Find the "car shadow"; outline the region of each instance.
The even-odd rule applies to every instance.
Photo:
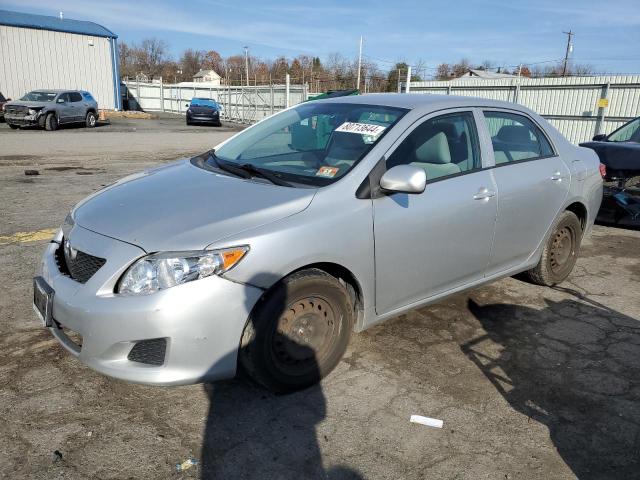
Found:
[[[244,372],[240,371],[234,380],[204,384],[204,389],[209,399],[209,409],[205,424],[201,454],[201,479],[208,479],[320,479],[362,479],[357,471],[341,466],[324,469],[320,443],[328,441],[327,437],[319,438],[316,428],[326,417],[327,405],[321,384],[294,393],[282,395],[274,394],[252,382]],[[296,343],[296,347],[302,351],[310,348]],[[286,308],[284,299],[278,310],[284,312]],[[247,295],[248,307],[252,306],[251,295]],[[249,342],[243,349],[253,347]],[[248,284],[260,284],[251,280]],[[289,338],[281,339],[292,343]],[[257,275],[256,280],[265,276]]]
[[[555,287],[574,298],[557,301],[546,300],[547,306],[541,310],[525,306],[506,304],[481,305],[469,299],[468,307],[487,333],[461,345],[461,349],[477,366],[515,410],[547,426],[557,451],[579,479],[620,479],[640,478],[640,321],[613,310],[570,289]]]

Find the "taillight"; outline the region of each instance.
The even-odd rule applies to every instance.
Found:
[[[607,171],[606,170],[606,165],[602,163],[600,163],[599,166],[599,170],[602,178],[604,179],[606,176]]]

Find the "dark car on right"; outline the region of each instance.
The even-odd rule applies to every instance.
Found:
[[[591,142],[580,143],[580,146],[593,149],[600,158],[602,173],[605,181],[603,201],[597,218],[598,222],[640,228],[640,116],[625,124],[608,135],[596,135]]]
[[[188,107],[186,113],[186,124],[190,125],[198,123],[208,123],[217,126],[221,126],[220,114],[221,112],[221,107],[215,100],[207,98],[202,98],[194,97],[189,104],[185,105]]]

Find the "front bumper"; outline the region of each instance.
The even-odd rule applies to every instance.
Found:
[[[220,119],[219,115],[212,116],[198,115],[191,114],[187,116],[187,119],[192,122],[207,123],[213,123],[217,124],[220,123]]]
[[[114,294],[114,287],[121,275],[134,260],[146,253],[137,247],[97,234],[76,225],[67,236],[74,248],[108,260],[84,285],[61,273],[55,260],[55,253],[62,238],[62,231],[47,247],[42,260],[40,274],[55,291],[52,309],[54,324],[50,329],[52,333],[68,351],[94,370],[110,376],[138,383],[165,385],[175,385],[230,378],[235,375],[238,349],[245,324],[250,312],[262,293],[261,289],[237,283],[215,276],[191,282],[146,296],[123,296]],[[130,352],[139,341],[166,339],[166,348],[162,365],[153,365],[129,360]],[[72,330],[82,337],[81,345],[66,334],[62,327]]]
[[[5,113],[4,117],[6,123],[23,126],[33,126],[38,125],[39,114],[29,115],[14,115]]]

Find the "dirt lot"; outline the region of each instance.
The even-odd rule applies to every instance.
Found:
[[[400,317],[354,337],[343,362],[320,386],[290,396],[273,396],[243,380],[175,388],[156,388],[128,384],[98,375],[73,359],[39,326],[31,307],[31,279],[48,234],[31,233],[59,226],[71,206],[91,192],[127,174],[167,160],[202,152],[238,129],[183,126],[183,119],[167,117],[154,121],[121,120],[94,130],[66,129],[57,132],[15,131],[0,123],[0,280],[3,286],[0,301],[0,478],[279,478],[464,479],[640,479],[640,232],[598,227],[586,242],[574,273],[562,288],[547,289],[509,278]],[[408,423],[412,413],[445,420],[441,430]],[[195,456],[201,464],[177,474],[175,464]],[[39,176],[24,176],[25,169],[39,169]]]

